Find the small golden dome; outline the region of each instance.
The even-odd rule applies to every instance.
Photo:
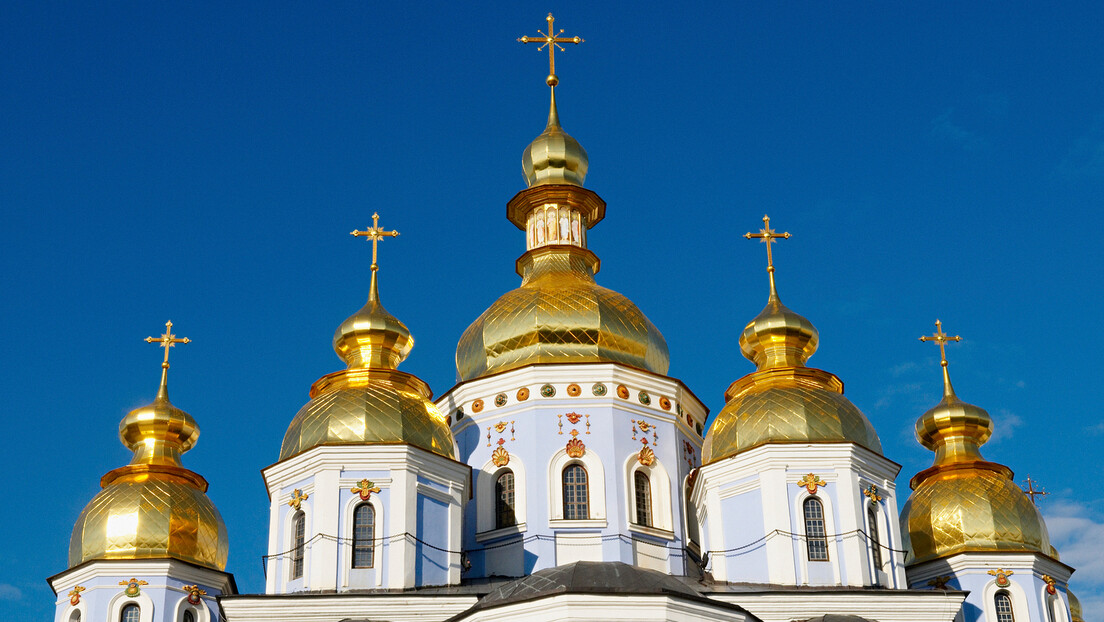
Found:
[[[712,424],[706,438],[707,449],[703,449],[703,463],[714,462],[769,443],[828,443],[851,442],[881,454],[882,446],[875,430],[863,413],[842,394],[843,384],[836,376],[821,370],[805,367],[787,367],[755,372],[733,383],[726,393],[726,404]]]
[[[777,367],[791,367],[804,366],[809,357],[816,351],[819,339],[818,331],[809,320],[787,308],[781,301],[773,287],[773,280],[771,292],[766,306],[760,314],[747,324],[739,339],[741,351],[745,357],[754,362],[759,370]]]
[[[568,246],[545,246],[528,252],[518,260],[518,271],[523,279],[520,287],[504,294],[465,330],[459,342],[456,357],[459,376],[462,381],[538,363],[615,362],[665,375],[669,366],[668,346],[661,333],[627,297],[596,284],[594,276],[600,266],[597,258],[590,250]]]
[[[75,524],[70,541],[69,562],[71,567],[89,560],[173,558],[224,571],[228,555],[228,539],[225,525],[218,511],[205,493],[208,485],[204,478],[180,465],[181,454],[194,447],[200,430],[192,416],[170,403],[167,391],[167,351],[160,386],[154,402],[129,412],[119,424],[121,441],[135,453],[129,465],[108,472],[101,480],[102,489],[86,506]],[[167,330],[166,339],[174,337]]]
[[[964,552],[1011,551],[1034,552],[1049,555],[1052,549],[1044,520],[1035,506],[1013,481],[1011,470],[1004,466],[984,460],[979,449],[993,433],[993,421],[984,409],[961,401],[956,395],[950,380],[944,347],[946,342],[960,340],[942,333],[941,323],[937,322],[937,335],[921,339],[940,343],[944,393],[941,401],[918,419],[915,427],[918,440],[936,454],[933,466],[917,474],[910,482],[913,491],[901,512],[902,533],[906,536],[907,563],[917,563]]]
[[[373,263],[369,299],[365,306],[341,324],[335,333],[334,349],[347,365],[347,369],[327,375],[315,382],[310,391],[311,400],[299,410],[286,431],[280,453],[280,461],[322,445],[407,444],[456,460],[455,446],[447,420],[430,400],[432,393],[428,385],[416,377],[395,369],[411,351],[414,341],[407,327],[379,303],[377,266]]]
[[[1082,607],[1080,602],[1071,590],[1066,590],[1071,616],[1071,622],[1084,622]]]
[[[522,170],[529,187],[548,184],[562,184],[583,186],[588,168],[588,158],[585,149],[560,126],[555,97],[555,86],[552,87],[550,111],[546,127],[542,133],[527,146],[523,153]]]
[[[372,270],[369,299],[363,307],[343,322],[336,330],[333,341],[334,350],[350,369],[367,368],[395,369],[408,356],[414,345],[413,337],[407,327],[385,309],[379,301],[377,271]]]

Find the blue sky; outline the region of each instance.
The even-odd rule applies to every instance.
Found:
[[[966,340],[947,349],[959,397],[990,410],[999,431],[982,453],[1042,482],[1051,495],[1040,502],[1064,561],[1079,568],[1071,583],[1096,622],[1104,621],[1104,561],[1096,553],[1104,536],[1097,334],[1104,311],[1099,234],[1104,183],[1104,92],[1099,3],[729,3],[706,9],[672,3],[512,2],[479,9],[367,2],[162,5],[38,2],[0,5],[0,200],[8,233],[0,250],[0,386],[6,402],[6,528],[17,535],[0,552],[0,619],[45,619],[54,599],[43,578],[66,569],[69,531],[103,473],[130,460],[117,438],[118,419],[155,396],[161,352],[141,341],[171,319],[194,343],[174,350],[169,393],[202,426],[202,439],[184,463],[206,477],[231,535],[230,569],[243,591],[261,591],[268,504],[259,470],[276,460],[284,431],[316,378],[342,366],[330,347],[333,329],[366,298],[370,249],[346,232],[367,226],[373,211],[403,235],[381,245],[381,293],[389,310],[408,324],[418,343],[404,366],[442,393],[455,383],[454,348],[463,329],[519,278],[512,271],[525,239],[505,218],[505,202],[521,189],[520,151],[542,130],[547,109],[546,55],[514,41],[541,28],[550,9],[567,33],[587,40],[557,56],[561,121],[591,155],[587,184],[608,202],[607,218],[588,237],[603,262],[599,282],[631,297],[664,333],[671,349],[671,370],[717,413],[727,384],[753,369],[739,354],[738,333],[767,301],[764,249],[742,238],[768,212],[777,228],[794,234],[775,253],[781,298],[819,327],[822,347],[809,363],[841,376],[849,396],[877,426],[887,456],[903,465],[898,488],[932,460],[911,434],[913,422],[940,397],[938,349],[916,341],[938,319]]]

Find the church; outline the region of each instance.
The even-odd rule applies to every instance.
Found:
[[[373,245],[366,305],[337,324],[332,346],[346,367],[313,380],[308,403],[288,417],[278,461],[262,468],[269,501],[264,594],[240,594],[227,567],[229,533],[207,493],[208,480],[186,467],[183,455],[197,443],[200,422],[169,399],[170,349],[189,342],[170,323],[155,342],[165,350],[155,400],[127,414],[119,425],[120,440],[134,454],[130,463],[108,472],[73,526],[67,568],[48,579],[56,597],[55,622],[146,622],[599,620],[917,622],[1081,622],[1081,608],[1067,584],[1074,569],[1062,562],[1036,505],[1013,480],[1011,467],[985,460],[981,448],[1002,422],[958,396],[951,381],[954,336],[936,319],[934,333],[920,338],[939,347],[941,400],[916,417],[915,438],[932,453],[932,466],[912,476],[909,491],[895,488],[901,466],[884,454],[877,430],[845,395],[843,379],[809,364],[820,342],[814,322],[781,302],[772,245],[789,237],[765,216],[747,215],[749,243],[763,243],[766,251],[765,307],[744,310],[748,321],[738,339],[749,370],[724,390],[725,405],[713,419],[694,391],[669,373],[670,352],[661,330],[629,298],[598,284],[600,258],[587,247],[590,230],[605,218],[607,203],[586,184],[588,153],[560,124],[556,96],[555,51],[583,39],[559,35],[549,14],[546,32],[519,40],[548,50],[550,102],[545,129],[522,152],[526,186],[506,201],[506,214],[527,248],[515,264],[520,286],[499,296],[457,339],[457,385],[436,397],[422,379],[398,369],[415,344],[410,329],[385,309],[386,273],[380,277],[379,246],[399,233],[379,224],[352,233]]]

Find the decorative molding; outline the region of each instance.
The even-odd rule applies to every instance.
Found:
[[[810,472],[803,476],[800,480],[796,482],[796,485],[804,487],[811,495],[815,495],[817,493],[818,487],[822,487],[828,484],[818,476]]]
[[[294,488],[292,495],[292,498],[288,502],[288,506],[293,508],[296,510],[300,510],[302,501],[307,500],[310,495],[303,493],[302,489],[298,488]]]
[[[369,479],[366,478],[359,481],[356,486],[351,488],[351,492],[359,495],[361,500],[366,501],[370,499],[372,493],[378,493],[382,490]]]

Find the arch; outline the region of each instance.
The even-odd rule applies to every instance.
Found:
[[[1061,591],[1056,589],[1056,594],[1051,594],[1047,592],[1048,586],[1044,583],[1040,589],[1041,597],[1046,614],[1046,618],[1047,622],[1069,622],[1068,608],[1061,595]]]
[[[1000,590],[994,594],[994,604],[996,616],[996,622],[1015,622],[1011,595],[1006,590]]]
[[[642,470],[635,470],[633,476],[633,486],[635,518],[636,524],[647,527],[653,527],[651,482],[646,472]]]
[[[1007,617],[1000,617],[997,610],[997,597],[1001,594],[1006,595],[1011,608],[1012,619],[1017,619],[1023,622],[1029,619],[1027,613],[1029,609],[1027,596],[1022,587],[1013,578],[1006,586],[997,586],[995,577],[985,585],[982,591],[982,602],[984,609],[984,621],[989,622],[996,622],[1008,619]]]
[[[476,491],[476,503],[477,507],[476,520],[477,533],[496,531],[496,507],[495,488],[499,477],[508,470],[514,474],[514,513],[515,525],[503,528],[511,532],[526,531],[527,486],[526,469],[524,463],[516,455],[511,455],[508,464],[496,467],[490,460],[484,464],[478,475]]]
[[[376,520],[375,508],[369,503],[365,501],[355,505],[353,512],[353,528],[351,564],[353,568],[372,568],[375,564],[375,548]]]
[[[562,514],[565,520],[590,520],[589,493],[589,479],[585,466],[577,462],[571,462],[565,466],[561,474],[562,496]]]
[[[290,580],[303,579],[305,568],[306,514],[301,508],[292,514],[290,522],[289,531],[291,537],[290,558],[290,570]]]
[[[670,477],[663,463],[657,458],[649,465],[641,465],[638,458],[639,453],[635,452],[627,456],[623,465],[625,513],[630,530],[642,527],[674,532],[674,519]],[[637,474],[645,475],[649,484],[648,490],[651,507],[651,522],[644,526],[639,522],[638,501],[636,490]]]
[[[132,604],[138,607],[139,613],[139,622],[152,622],[155,610],[153,601],[144,591],[135,596],[128,596],[121,591],[108,602],[108,615],[107,619],[111,622],[117,622],[121,621],[124,608]]]
[[[827,523],[823,503],[818,497],[810,495],[802,503],[802,513],[803,519],[807,561],[830,561],[827,540]]]
[[[497,477],[495,481],[495,528],[499,529],[516,526],[516,491],[515,476],[512,470],[504,469]]]
[[[349,495],[343,502],[339,527],[343,544],[339,548],[338,571],[340,585],[348,587],[364,578],[356,577],[356,573],[374,573],[373,578],[367,580],[381,587],[386,564],[384,558],[387,553],[387,544],[382,540],[385,526],[385,510],[382,497],[378,494],[373,494],[365,502],[358,494],[348,491],[353,482],[348,482],[349,486],[342,484],[343,494]],[[354,567],[355,511],[363,504],[371,505],[374,521],[371,539],[374,545],[373,559],[374,565],[371,569]],[[389,481],[382,479],[373,481],[383,489],[387,489]],[[357,583],[362,587],[369,587],[365,584]]]
[[[604,467],[596,452],[586,451],[583,456],[572,458],[567,455],[565,449],[561,449],[551,457],[548,468],[549,510],[551,526],[556,527],[584,525],[589,526],[604,526],[606,522],[606,503]],[[587,473],[588,513],[589,519],[566,519],[564,514],[563,479],[563,472],[570,464],[577,464],[583,467]]]
[[[199,605],[193,605],[187,601],[187,594],[186,594],[178,600],[175,607],[175,613],[172,619],[181,622],[211,622],[210,609],[201,602]],[[191,615],[190,619],[186,616]]]
[[[131,602],[124,605],[120,611],[119,622],[140,622],[141,618],[141,607],[136,603]]]

